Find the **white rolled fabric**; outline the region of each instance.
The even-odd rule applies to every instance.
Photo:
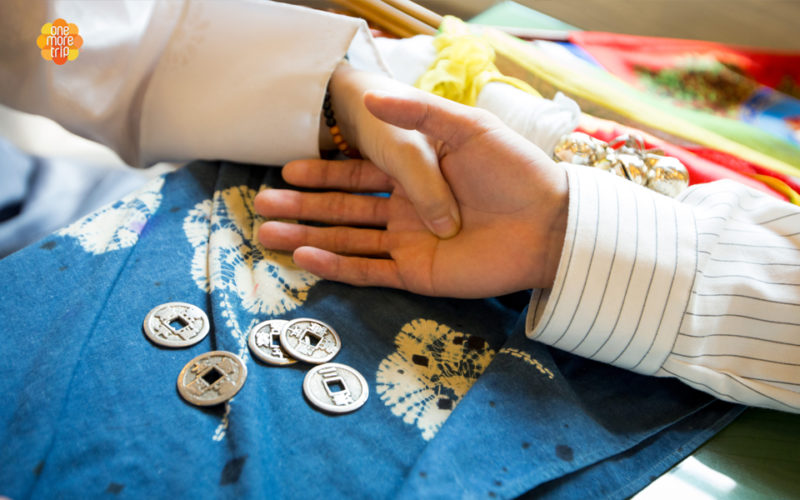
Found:
[[[476,106],[490,111],[499,117],[511,128],[538,146],[551,157],[558,141],[562,136],[573,131],[577,126],[580,114],[580,109],[576,102],[559,92],[555,96],[552,100],[534,96],[508,84],[500,82],[489,82],[479,93]]]
[[[580,112],[579,106],[571,99],[558,92],[552,100],[534,96],[508,84],[500,82],[490,82],[481,90],[476,103],[476,107],[488,110],[497,116],[510,127],[551,155],[559,138],[575,129],[578,123]],[[393,39],[381,38],[374,40],[382,57],[389,67],[394,78],[407,84],[414,85],[420,77],[432,64],[436,56],[436,51],[432,44],[433,36],[420,35],[406,39]]]

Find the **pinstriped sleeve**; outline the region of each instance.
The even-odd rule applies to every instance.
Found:
[[[730,401],[800,413],[800,209],[729,181],[700,185],[687,190],[677,201],[655,194],[609,174],[584,167],[567,165],[570,194],[567,232],[556,279],[551,290],[534,290],[527,320],[527,332],[531,338],[578,355],[649,375],[676,377],[691,386]]]

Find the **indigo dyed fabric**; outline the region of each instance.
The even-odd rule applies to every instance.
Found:
[[[685,456],[742,410],[670,380],[643,377],[553,350],[524,338],[524,293],[485,301],[433,299],[393,290],[354,287],[322,280],[293,266],[290,255],[264,250],[255,240],[261,219],[253,212],[252,199],[260,188],[282,186],[278,169],[198,162],[152,182],[35,244],[0,261],[4,292],[0,307],[2,330],[0,375],[5,392],[0,411],[0,494],[13,498],[508,498],[526,494],[563,498],[622,498],[635,492]],[[247,346],[248,329],[267,318],[315,317],[336,328],[344,346],[334,361],[355,367],[369,381],[370,397],[364,407],[351,414],[332,416],[313,409],[303,397],[302,382],[309,365],[267,366],[252,359]],[[183,402],[176,389],[177,374],[190,359],[210,350],[227,350],[241,357],[249,369],[244,388],[229,403],[200,409]],[[149,342],[141,330],[144,317],[153,307],[169,301],[190,302],[208,312],[212,331],[201,343],[186,349],[164,349]]]

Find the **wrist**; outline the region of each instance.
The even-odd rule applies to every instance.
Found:
[[[560,190],[556,195],[552,205],[554,209],[554,213],[551,219],[551,223],[547,231],[547,239],[548,245],[545,257],[545,272],[543,278],[543,282],[548,284],[548,288],[552,287],[555,281],[562,254],[565,238],[568,219],[569,199],[568,189],[566,185],[566,172],[563,173],[564,183],[563,190]]]
[[[347,62],[343,61],[334,71],[331,77],[328,88],[331,106],[335,113],[337,125],[342,136],[353,148],[359,148],[358,132],[355,125],[360,107],[364,107],[362,102],[363,94],[366,89],[359,85],[359,76],[361,72],[352,68]],[[325,118],[323,113],[323,122],[330,136],[330,130],[324,122]]]
[[[555,282],[561,261],[568,223],[569,207],[569,188],[567,172],[560,165],[552,164],[553,168],[545,178],[539,177],[539,183],[550,185],[549,195],[539,204],[531,222],[541,232],[534,236],[535,241],[542,242],[542,246],[532,245],[533,248],[540,248],[531,261],[535,269],[529,275],[532,281],[528,283],[528,288],[552,288]],[[546,221],[544,224],[536,221]]]

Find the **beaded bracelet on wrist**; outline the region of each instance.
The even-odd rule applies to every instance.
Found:
[[[323,104],[323,115],[325,119],[325,123],[329,130],[338,151],[339,151],[351,158],[360,158],[360,155],[357,149],[351,147],[344,138],[335,118],[329,91],[326,90],[326,92]]]

